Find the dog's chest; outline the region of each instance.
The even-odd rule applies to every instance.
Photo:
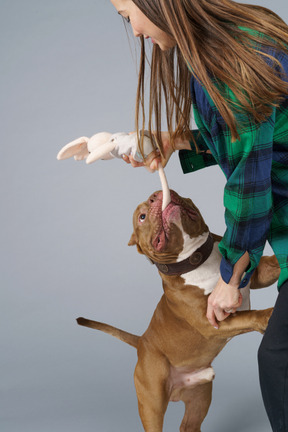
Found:
[[[198,286],[202,290],[203,290],[205,295],[210,294],[216,285],[219,279],[220,275],[220,264],[222,256],[221,255],[218,248],[218,243],[214,243],[213,250],[210,256],[201,266],[194,270],[181,276],[184,280],[186,285],[191,285]]]
[[[203,290],[205,295],[209,295],[215,287],[219,279],[220,275],[220,265],[222,257],[218,248],[218,242],[214,244],[212,252],[209,258],[198,268],[192,271],[181,276],[184,280],[186,285],[191,285],[196,286]],[[250,301],[250,282],[246,287],[239,289],[242,296],[242,302],[241,306],[236,311],[250,310],[251,306]]]

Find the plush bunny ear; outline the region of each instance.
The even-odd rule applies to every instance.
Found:
[[[81,137],[64,146],[59,152],[57,156],[57,160],[62,160],[67,159],[73,156],[74,156],[75,160],[81,160],[85,159],[88,155],[89,154],[87,146],[87,144],[89,140],[87,137]]]
[[[115,158],[110,153],[115,147],[115,143],[112,141],[102,145],[94,150],[90,153],[86,160],[86,163],[89,164],[96,161],[97,160],[102,159],[106,159],[106,160]]]
[[[112,134],[107,132],[103,132],[93,135],[89,140],[88,145],[88,149],[89,153],[94,153],[96,150],[101,148],[109,142],[112,136]],[[114,157],[109,153],[105,154],[105,152],[100,158],[106,160],[111,159]],[[94,157],[93,160],[87,162],[87,163],[91,163],[94,161]],[[101,152],[102,154],[102,149]]]

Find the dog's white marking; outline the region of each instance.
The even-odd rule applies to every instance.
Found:
[[[184,242],[183,249],[178,256],[177,261],[178,262],[182,261],[189,257],[193,253],[201,246],[205,243],[208,237],[209,233],[210,232],[206,232],[199,236],[195,238],[192,238],[184,231],[181,223],[180,223],[176,225],[181,229]]]
[[[214,243],[213,249],[211,254],[205,262],[201,266],[196,269],[181,276],[184,280],[186,285],[195,285],[204,291],[204,294],[207,295],[211,293],[216,285],[219,279],[220,275],[220,264],[222,257],[218,248],[218,243]]]
[[[250,280],[246,287],[240,289],[240,291],[242,295],[242,302],[241,306],[236,310],[238,311],[242,311],[249,310],[251,309],[250,294],[250,285],[251,283]]]
[[[208,258],[201,266],[196,269],[181,276],[184,280],[186,285],[192,285],[197,286],[204,291],[204,295],[209,295],[215,287],[220,277],[220,265],[222,258],[222,256],[218,248],[219,242],[215,242],[213,248],[211,255]],[[196,238],[191,238],[184,230],[181,222],[176,225],[181,229],[184,241],[183,249],[178,256],[177,262],[181,261],[187,258],[206,242],[209,232],[204,233]],[[244,310],[248,310],[251,308],[250,301],[250,283],[245,287],[240,289],[242,296],[242,304],[237,310],[239,311]]]
[[[186,285],[192,285],[197,286],[204,291],[204,295],[209,295],[215,287],[220,277],[220,264],[222,256],[218,248],[218,242],[215,242],[213,248],[212,252],[208,259],[198,268],[181,276],[184,280]],[[242,296],[242,305],[236,310],[239,311],[250,310],[251,306],[250,301],[250,281],[245,287],[240,289]]]
[[[215,373],[212,367],[210,367],[198,369],[199,370],[189,370],[189,367],[171,367],[170,377],[169,380],[168,385],[170,388],[170,400],[175,401],[179,401],[181,396],[181,391],[185,388],[192,388],[205,383],[210,382],[214,379]]]
[[[176,389],[178,387],[193,386],[207,381],[211,381],[214,379],[215,375],[214,371],[212,367],[201,369],[187,372],[184,368],[176,368],[171,372],[171,377],[173,381],[173,385]]]

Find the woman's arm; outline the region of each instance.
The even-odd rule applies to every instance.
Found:
[[[243,129],[238,141],[232,143],[227,133],[217,134],[220,165],[227,177],[227,181],[224,191],[224,199],[226,230],[222,240],[218,246],[223,257],[220,268],[221,276],[215,289],[208,299],[207,317],[212,326],[217,327],[216,319],[220,321],[224,320],[229,314],[234,312],[241,305],[241,296],[238,288],[246,286],[262,255],[272,217],[272,193],[271,176],[275,114],[275,109],[273,115],[260,125],[249,124]],[[223,137],[221,142],[219,136]]]

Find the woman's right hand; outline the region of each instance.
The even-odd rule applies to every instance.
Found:
[[[191,148],[190,144],[188,140],[182,140],[179,138],[175,140],[175,149],[173,149],[170,140],[170,134],[167,132],[161,132],[162,146],[163,152],[163,156],[160,155],[159,150],[156,150],[150,153],[146,158],[144,162],[139,162],[135,161],[133,157],[124,155],[123,158],[124,161],[131,164],[133,168],[134,167],[139,167],[144,166],[151,172],[157,171],[160,163],[164,168],[169,160],[172,154],[176,150],[186,149],[190,150]]]

